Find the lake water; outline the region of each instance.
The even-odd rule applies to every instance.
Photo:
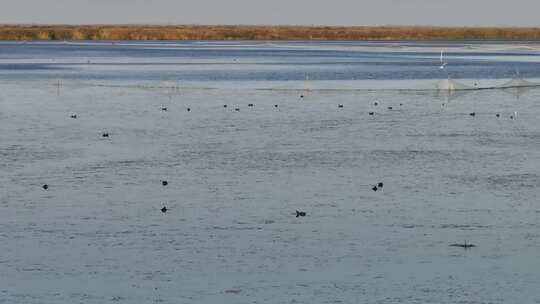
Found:
[[[459,42],[169,42],[27,43],[1,42],[0,47],[0,303],[490,303],[540,303],[540,122],[540,89],[532,88],[439,92],[436,83],[449,77],[472,87],[488,87],[504,83],[517,75],[531,82],[540,82],[540,42]],[[477,246],[469,249],[449,246],[466,242]],[[448,65],[440,70],[440,52]],[[380,181],[385,186],[375,192],[371,188]],[[305,211],[307,216],[295,218],[295,210]]]

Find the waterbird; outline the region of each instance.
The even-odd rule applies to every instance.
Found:
[[[102,133],[102,137],[109,137],[109,133]]]
[[[162,105],[161,110],[163,111],[167,111],[168,110],[167,107],[163,107]]]
[[[403,103],[398,104],[401,106],[403,106]]]
[[[374,106],[377,106],[378,104],[378,102],[374,102]]]
[[[499,118],[500,116],[499,112],[498,114],[497,112],[496,117]]]
[[[338,107],[339,108],[343,108],[343,104],[339,104]]]
[[[165,205],[164,207],[160,209],[162,213],[166,213],[168,209],[167,209]]]
[[[45,184],[41,187],[45,190],[46,190],[50,187],[46,184]]]
[[[304,98],[304,95],[300,95],[300,98]]]
[[[191,110],[191,108],[188,107],[187,110],[189,113]]]
[[[374,112],[369,112],[369,115],[374,115]]]
[[[379,182],[377,186],[379,187],[377,188],[383,188],[384,185],[383,182]]]
[[[226,108],[227,108],[227,104],[224,104],[223,107]]]
[[[469,115],[473,117],[477,114],[475,112],[473,112],[469,113]]]
[[[73,119],[77,119],[77,115],[75,114],[73,114],[69,116]]]
[[[389,105],[388,109],[391,110],[394,108],[390,106]]]
[[[163,186],[167,186],[168,185],[168,181],[164,180],[161,182]]]
[[[378,190],[377,186],[373,186],[372,189],[372,190],[376,192]]]
[[[304,217],[306,216],[306,212],[296,210],[296,218],[300,217]]]
[[[235,112],[236,110],[237,112],[241,110],[239,108],[235,108]]]
[[[278,104],[275,104],[274,107],[277,108],[278,108]]]
[[[248,106],[248,107],[252,107],[255,105],[253,103],[249,103]]]
[[[447,62],[444,62],[444,56],[443,58],[444,51],[441,51],[440,58],[440,62],[441,64],[439,68],[441,69],[445,69],[444,68],[447,64]]]

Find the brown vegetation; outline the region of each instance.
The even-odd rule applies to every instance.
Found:
[[[169,26],[119,25],[0,25],[0,40],[540,40],[540,28],[506,28],[484,27],[475,28],[465,27],[406,27],[394,26],[372,27],[302,26],[214,26],[191,25]]]

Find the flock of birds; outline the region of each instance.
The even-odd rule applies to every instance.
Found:
[[[382,189],[384,185],[382,181],[377,183],[371,189],[375,192]],[[296,218],[300,217],[304,217],[308,214],[304,211],[300,211],[296,210]],[[110,138],[110,132],[104,132],[101,134],[103,138]],[[162,213],[166,213],[169,209],[164,205],[160,210]],[[78,119],[78,114],[70,114],[70,118],[74,119]],[[162,105],[160,110],[165,112],[169,110],[167,107]],[[42,189],[46,190],[50,189],[48,184],[43,184]],[[168,181],[162,180],[161,182],[162,186],[168,186]],[[250,103],[246,106],[250,107],[254,107],[254,103]],[[338,104],[338,108],[344,108],[344,104]],[[378,106],[380,102],[374,102],[374,106]],[[223,108],[228,108],[228,105],[224,103]],[[274,108],[278,108],[279,106],[278,104],[274,104]],[[188,107],[186,111],[190,112],[192,108]],[[234,111],[240,111],[240,108],[236,107]],[[303,98],[306,96],[302,94],[299,98]],[[369,112],[369,115],[374,115],[374,112]],[[388,109],[390,110],[393,108],[389,105]],[[403,106],[403,102],[398,105]]]
[[[371,188],[375,192],[382,189],[384,185],[383,182],[379,182]],[[304,217],[308,214],[304,211],[300,211],[296,210],[296,218],[300,217]],[[162,213],[166,213],[169,209],[164,205],[160,210]],[[103,132],[102,135],[103,138],[109,138],[111,135],[107,132]],[[161,182],[162,186],[167,186],[169,181],[162,180]],[[44,190],[48,190],[50,185],[45,184],[41,186]],[[70,114],[70,118],[74,119],[78,118],[77,114]],[[168,111],[168,108],[164,106],[160,106],[162,111]],[[249,103],[247,107],[254,107],[254,103]],[[344,108],[343,104],[338,104],[338,108]],[[229,106],[225,103],[222,107],[226,108]],[[185,109],[189,112],[192,110],[189,107]],[[235,108],[235,111],[240,111],[240,108]],[[278,104],[275,104],[273,107],[278,108]],[[377,106],[379,102],[375,102],[374,105]],[[304,95],[300,95],[300,98],[304,98]],[[373,112],[370,112],[369,115],[373,115]],[[392,106],[387,108],[392,109]],[[404,104],[399,104],[402,105]]]
[[[517,119],[518,115],[518,113],[519,112],[515,111],[508,117],[512,120]],[[476,116],[476,112],[472,112],[468,114],[472,117],[475,117]],[[501,115],[500,113],[496,113],[495,115],[498,119],[499,117],[500,119]]]
[[[463,244],[459,243],[451,244],[450,246],[463,248],[468,249],[477,246],[466,241]],[[379,182],[372,186],[371,190],[375,192],[382,190],[384,186],[384,182]],[[440,58],[440,70],[444,69],[448,63],[444,59],[444,51],[441,51]],[[296,210],[295,214],[295,218],[304,217],[308,214],[304,211]],[[160,211],[165,214],[169,209],[164,204]],[[101,136],[108,139],[111,135],[107,132],[103,132]],[[162,180],[161,182],[162,186],[167,186],[169,181]],[[45,184],[41,187],[45,190],[49,190],[49,185]],[[513,119],[517,118],[517,112],[513,112],[515,113],[509,117]],[[77,114],[72,114],[70,116],[73,120],[78,118]],[[165,112],[169,109],[167,107],[162,105],[161,110]],[[468,114],[474,118],[477,113],[472,112]],[[344,104],[337,104],[338,108],[344,108]],[[375,112],[371,111],[367,113],[371,116],[375,115]],[[237,106],[234,110],[238,113],[241,109]],[[247,107],[254,107],[254,103],[249,103]],[[186,112],[191,112],[191,108],[190,107],[186,108]],[[373,106],[378,106],[379,102],[375,101]],[[393,107],[392,106],[388,106],[387,109],[392,111]],[[222,108],[228,108],[228,104],[224,104]],[[274,104],[274,108],[278,108],[280,106],[278,104]],[[496,116],[498,119],[501,115],[497,112]],[[306,96],[302,94],[299,98],[303,98]],[[403,102],[398,105],[403,107]],[[442,105],[445,106],[444,102]]]
[[[462,248],[466,250],[477,246],[470,243],[464,242],[463,244],[459,243],[449,245],[453,247],[458,247]],[[382,190],[384,186],[384,182],[379,182],[372,186],[371,190],[375,192]],[[307,217],[307,212],[303,211],[295,210],[295,218],[303,217]],[[164,204],[160,210],[164,214],[170,210]],[[168,186],[169,183],[166,179],[161,181],[162,186]],[[103,138],[109,138],[110,134],[107,132],[103,132],[102,135]],[[50,185],[45,184],[41,186],[44,190],[48,190]],[[78,118],[77,114],[71,114],[70,118],[74,119]],[[168,108],[164,106],[160,106],[162,111],[168,111]],[[254,107],[254,103],[249,103],[247,107]],[[344,108],[344,104],[338,104],[338,108]],[[375,101],[373,105],[378,107],[379,102]],[[469,115],[474,117],[477,114],[473,112]],[[222,108],[226,108],[229,106],[225,103]],[[192,108],[188,107],[186,111],[190,112]],[[234,111],[240,111],[240,108],[236,107]],[[386,107],[390,110],[394,108],[391,106]],[[369,112],[369,115],[374,115],[374,112]],[[517,111],[512,117],[517,117]],[[275,104],[274,107],[278,109],[278,104]],[[403,102],[398,105],[403,107]],[[300,98],[304,98],[304,95],[300,95]],[[500,117],[500,114],[496,114],[497,117]]]
[[[449,246],[462,248],[466,250],[477,246],[466,241],[463,243],[454,243]],[[375,192],[382,190],[384,186],[384,182],[379,182],[372,186],[371,190]],[[307,212],[298,210],[295,210],[295,218],[303,217],[307,217]],[[160,210],[163,214],[167,213],[169,210],[164,204]],[[109,132],[103,132],[102,135],[103,138],[109,138],[110,136]],[[168,186],[169,183],[166,179],[161,181],[162,186]],[[42,187],[45,191],[49,189],[49,184],[43,184]],[[160,110],[165,112],[169,110],[167,107],[162,105]],[[511,120],[517,118],[517,112],[514,112],[514,114],[510,116]],[[78,118],[78,114],[71,114],[70,118],[74,119]],[[468,114],[474,118],[477,113],[472,112]],[[380,102],[376,101],[372,104],[375,106],[378,106]],[[337,107],[340,108],[344,108],[344,104],[338,104]],[[254,107],[254,103],[250,103],[246,106],[250,107]],[[368,114],[371,116],[375,114],[375,112],[371,111]],[[388,106],[387,109],[392,111],[393,107],[392,106]],[[191,108],[187,106],[186,111],[191,112]],[[222,108],[228,108],[228,104],[224,104]],[[235,110],[236,112],[240,111],[240,108],[236,107]],[[501,115],[497,112],[496,116],[498,119]],[[280,106],[278,104],[274,104],[274,107],[277,108]],[[302,94],[299,98],[303,98],[306,96]],[[440,67],[443,68],[447,64],[445,63]],[[398,105],[403,107],[403,102]],[[442,51],[441,53],[441,62],[442,60]]]

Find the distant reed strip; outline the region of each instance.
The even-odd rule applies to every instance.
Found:
[[[327,26],[249,26],[245,25],[227,26],[183,25],[174,26],[170,25],[156,26],[144,25],[0,25],[0,40],[144,40],[287,40],[429,40],[540,40],[540,28],[508,28],[486,27],[412,27],[392,26],[370,27],[359,26],[349,27]]]

